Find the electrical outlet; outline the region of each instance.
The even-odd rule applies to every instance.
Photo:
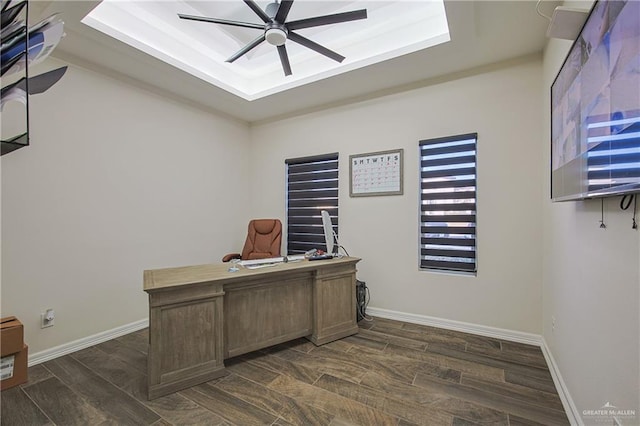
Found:
[[[41,313],[41,328],[46,328],[51,327],[54,325],[55,317],[55,313],[53,309],[49,308],[43,313]]]
[[[556,321],[555,316],[552,316],[551,319],[552,332],[556,331],[555,330]]]

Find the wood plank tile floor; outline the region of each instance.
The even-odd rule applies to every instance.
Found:
[[[540,349],[532,346],[430,327],[376,318],[369,322],[361,321],[359,334],[319,347],[300,339],[226,361],[229,375],[150,402],[146,398],[146,358],[148,330],[143,330],[31,367],[27,384],[1,392],[0,418],[2,425],[188,425],[367,425],[560,425],[569,424]]]

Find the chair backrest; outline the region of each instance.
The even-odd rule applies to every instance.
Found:
[[[243,260],[260,259],[274,257],[279,257],[281,252],[282,225],[279,219],[254,219],[249,222],[247,238],[241,255]]]

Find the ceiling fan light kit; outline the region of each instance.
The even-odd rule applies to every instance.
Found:
[[[284,45],[287,39],[287,34],[285,30],[281,28],[275,27],[277,28],[270,28],[265,31],[265,38],[268,43],[274,46],[279,46]]]
[[[285,76],[292,75],[291,68],[285,44],[287,39],[317,52],[338,62],[342,62],[345,57],[295,32],[296,30],[357,20],[368,18],[366,9],[309,18],[287,22],[287,17],[294,0],[284,0],[268,4],[264,11],[254,0],[243,0],[264,23],[259,24],[221,19],[179,14],[179,18],[183,19],[262,30],[263,34],[252,41],[225,61],[232,62],[241,57],[265,41],[270,44],[277,47],[281,63]]]

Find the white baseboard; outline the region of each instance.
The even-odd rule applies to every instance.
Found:
[[[149,322],[147,318],[132,323],[99,333],[39,352],[29,355],[28,360],[28,366],[30,367],[89,347],[121,336],[148,327]]]
[[[570,395],[567,387],[561,375],[558,367],[545,339],[541,335],[541,348],[554,382],[555,386],[571,425],[575,425],[584,426],[584,423],[575,404]]]
[[[547,363],[551,375],[569,421],[571,425],[585,426],[576,407],[549,348],[541,335],[468,323],[440,318],[394,311],[372,307],[367,307],[366,311],[367,315],[417,324],[463,332],[515,342],[534,345],[540,347]]]
[[[411,323],[430,326],[489,337],[538,346],[541,346],[542,338],[540,335],[517,331],[486,326],[463,322],[428,316],[400,312],[370,307],[367,307],[366,312],[369,315]]]

